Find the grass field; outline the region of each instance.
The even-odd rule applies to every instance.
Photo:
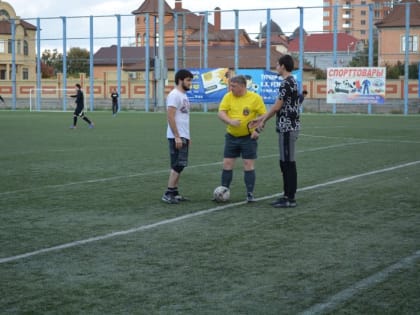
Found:
[[[181,176],[180,191],[192,200],[175,206],[164,204],[160,198],[166,187],[169,172],[165,113],[122,113],[114,119],[109,112],[88,113],[97,126],[92,130],[81,120],[77,130],[69,130],[72,113],[15,112],[3,111],[0,116],[0,314],[420,314],[420,116],[313,115],[304,113],[297,151],[299,186],[296,209],[274,209],[268,203],[281,192],[277,142],[272,120],[259,141],[259,157],[257,163],[256,204],[246,204],[241,161],[236,164],[230,204],[214,204],[211,200],[213,190],[220,182],[224,127],[214,113],[192,113],[192,142],[189,165]]]

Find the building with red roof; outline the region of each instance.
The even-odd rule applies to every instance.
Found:
[[[304,59],[310,63],[311,63],[314,68],[325,69],[329,67],[340,66],[348,66],[349,63],[358,51],[362,50],[364,45],[362,41],[351,35],[344,33],[337,33],[337,62],[335,65],[333,60],[334,40],[334,33],[317,33],[304,36]],[[294,37],[289,43],[288,49],[290,53],[295,55],[299,54],[300,42],[298,37]]]

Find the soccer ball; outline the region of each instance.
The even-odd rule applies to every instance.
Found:
[[[213,191],[214,200],[218,202],[226,202],[229,200],[230,196],[230,189],[227,187],[223,186],[219,186],[215,188],[214,193]]]

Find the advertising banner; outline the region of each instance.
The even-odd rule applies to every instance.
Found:
[[[187,69],[192,72],[194,76],[191,90],[186,93],[191,103],[219,103],[228,90],[228,84],[230,72],[228,68],[208,68],[204,69],[195,68],[193,69]],[[248,90],[252,91],[262,96],[263,100],[266,105],[271,105],[275,103],[278,95],[278,90],[282,79],[277,73],[260,69],[238,69],[235,75],[244,75],[247,79],[247,86]],[[299,77],[300,70],[292,71],[292,74],[298,82],[299,88],[300,89],[301,82],[299,81],[300,75]]]
[[[327,68],[327,103],[362,104],[360,103],[373,104],[383,104],[385,99],[386,81],[386,67],[346,67],[342,68]]]
[[[204,69],[189,69],[194,76],[191,90],[186,93],[191,103],[217,103],[221,101],[222,97],[226,94],[228,86],[229,70],[228,68],[208,68]]]

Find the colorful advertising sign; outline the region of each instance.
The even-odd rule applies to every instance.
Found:
[[[186,93],[190,101],[194,103],[209,103],[220,102],[220,101],[227,91],[229,74],[229,68],[208,68],[206,69],[189,69],[194,76],[191,90]]]
[[[191,103],[219,103],[228,90],[228,84],[230,72],[228,68],[211,68],[201,69],[195,68],[190,70],[194,76],[191,90],[186,93]],[[244,75],[247,79],[247,89],[261,95],[265,104],[270,105],[274,104],[278,95],[278,90],[282,79],[277,73],[260,69],[239,69],[234,75]],[[291,72],[297,81],[299,77],[299,70]],[[298,81],[299,87],[302,82]]]
[[[386,67],[345,67],[343,68],[327,68],[327,103],[339,103],[358,104],[362,103],[371,104],[383,104],[385,99],[386,81]]]

